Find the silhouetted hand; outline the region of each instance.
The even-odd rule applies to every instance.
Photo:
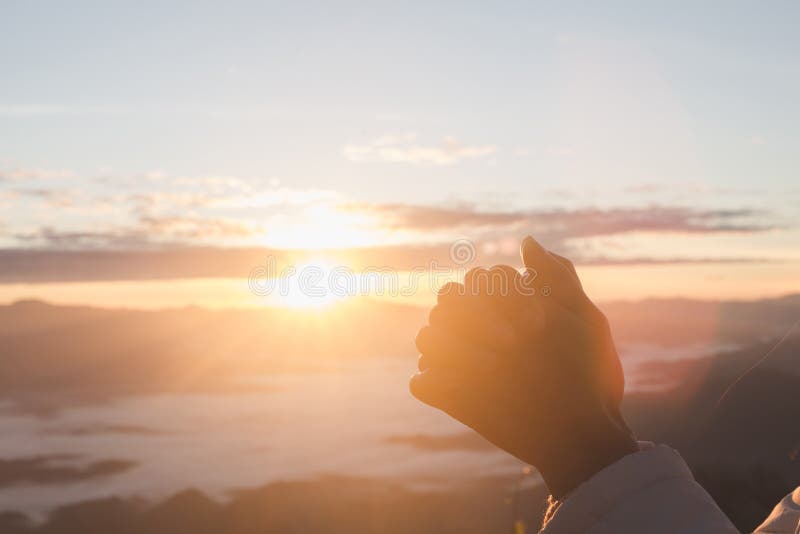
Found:
[[[411,378],[410,389],[418,399],[451,415],[509,453],[539,469],[552,494],[558,498],[607,465],[638,448],[619,412],[624,386],[622,370],[604,314],[586,297],[572,263],[544,249],[530,236],[523,241],[521,251],[526,273],[522,274],[507,265],[467,272],[464,284],[447,283],[440,291],[437,304],[430,313],[429,325],[421,329],[417,337],[420,372]]]

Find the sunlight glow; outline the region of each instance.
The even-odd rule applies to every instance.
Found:
[[[269,232],[263,239],[264,245],[285,249],[327,249],[372,246],[386,241],[385,232],[381,232],[379,221],[375,218],[366,214],[323,205],[314,205],[304,209],[301,217],[284,218],[274,220]]]
[[[334,265],[326,260],[319,259],[297,265],[290,275],[277,280],[277,288],[270,300],[270,304],[294,308],[322,308],[327,307],[338,301],[342,300],[347,297],[336,295],[329,286],[329,282]]]

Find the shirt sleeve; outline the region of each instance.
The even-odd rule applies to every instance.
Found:
[[[800,486],[795,491],[789,494],[781,500],[768,517],[754,532],[756,534],[800,534]]]
[[[677,451],[663,445],[641,442],[640,451],[629,455],[602,470],[569,494],[541,531],[541,534],[613,534],[641,533],[730,534],[738,532],[711,497],[694,479],[688,467]]]

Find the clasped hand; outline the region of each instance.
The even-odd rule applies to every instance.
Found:
[[[506,265],[469,271],[463,284],[447,283],[439,292],[437,305],[430,311],[429,324],[420,330],[415,341],[419,350],[419,372],[412,377],[409,389],[420,400],[449,414],[500,448],[539,469],[553,496],[560,497],[607,465],[638,448],[619,411],[625,382],[606,316],[587,298],[571,261],[546,250],[529,236],[522,243],[521,252],[524,268],[522,272]]]

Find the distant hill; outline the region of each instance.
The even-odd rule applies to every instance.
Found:
[[[626,397],[624,407],[626,417],[640,438],[669,444],[677,448],[687,461],[698,479],[742,531],[750,531],[763,520],[780,498],[800,484],[800,334],[796,334],[781,344],[762,362],[748,372],[750,368],[774,347],[774,343],[758,343],[742,350],[714,355],[693,361],[686,375],[688,379],[675,390],[656,394],[633,394]]]
[[[329,311],[296,311],[272,308],[237,310],[212,310],[189,308],[155,311],[111,310],[94,308],[53,306],[39,301],[22,301],[9,306],[0,306],[0,400],[7,400],[26,411],[48,412],[72,403],[99,402],[124,395],[179,391],[224,391],[249,387],[240,378],[272,370],[297,370],[324,369],[341,361],[380,357],[408,357],[410,371],[415,365],[414,335],[426,319],[427,311],[421,308],[369,302],[344,303]]]
[[[13,512],[0,513],[0,531],[4,534],[75,534],[98,533],[132,534],[282,534],[316,532],[335,534],[363,533],[368,534],[480,534],[510,531],[514,519],[523,518],[533,533],[541,523],[546,493],[542,487],[522,489],[518,496],[518,515],[512,515],[515,480],[490,478],[480,480],[451,491],[416,491],[391,481],[331,476],[316,480],[278,482],[259,488],[237,491],[228,504],[216,502],[197,490],[186,490],[161,502],[149,503],[139,499],[105,498],[64,506],[54,511],[43,525],[33,525],[24,514]]]
[[[23,301],[0,307],[0,400],[8,400],[23,410],[48,412],[70,403],[98,402],[127,394],[178,391],[221,391],[245,387],[239,378],[257,372],[289,368],[298,370],[316,368],[343,361],[381,357],[407,358],[410,372],[416,365],[415,333],[427,320],[428,309],[369,300],[343,302],[328,310],[311,311],[276,308],[229,310],[210,310],[196,307],[150,311],[48,305],[39,301]],[[800,294],[782,298],[748,302],[710,302],[682,300],[650,300],[633,303],[613,302],[602,305],[609,317],[617,344],[622,348],[642,344],[691,347],[691,354],[701,357],[723,345],[749,345],[780,336],[800,315]],[[690,359],[680,364],[650,361],[650,379],[657,382],[662,378],[682,379],[692,367]]]
[[[615,339],[619,343],[650,343],[668,347],[684,345],[748,345],[782,336],[800,317],[800,293],[779,298],[750,301],[705,301],[682,299],[650,299],[630,302],[618,301],[601,303],[600,306],[609,319]]]

